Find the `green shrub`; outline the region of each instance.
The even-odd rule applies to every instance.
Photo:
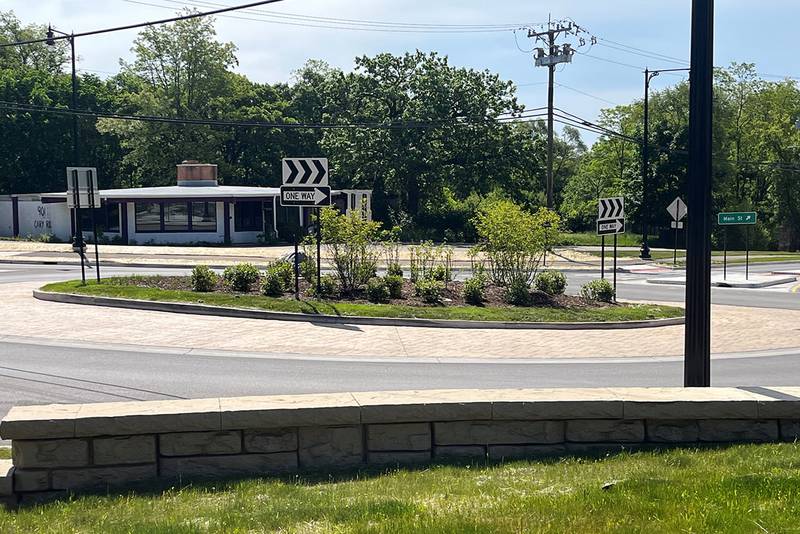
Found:
[[[347,294],[362,286],[375,276],[377,264],[382,250],[378,244],[383,235],[380,229],[380,223],[366,220],[361,217],[360,213],[354,212],[349,215],[341,214],[333,208],[325,208],[321,210],[322,230],[322,239],[325,250],[325,256],[330,259],[331,265],[339,279],[341,291]]]
[[[591,300],[612,303],[615,297],[615,292],[611,283],[608,280],[602,279],[590,281],[581,288],[580,293],[581,297]]]
[[[396,276],[403,277],[404,273],[402,268],[399,263],[392,263],[388,265],[387,274],[389,276]]]
[[[299,272],[301,277],[311,284],[316,284],[317,271],[317,267],[316,260],[310,256],[306,256],[304,260],[299,263]]]
[[[332,274],[324,274],[320,279],[319,293],[316,283],[309,290],[309,294],[313,295],[319,298],[334,298],[340,295],[340,291],[338,278]]]
[[[451,274],[447,267],[443,265],[437,265],[430,271],[429,278],[440,281],[446,283],[451,280]]]
[[[286,289],[287,289],[279,272],[273,269],[270,269],[265,272],[263,276],[261,288],[264,295],[272,297],[281,297]]]
[[[504,298],[507,303],[517,306],[529,306],[531,298],[529,287],[525,282],[519,279],[516,279],[511,282],[509,286],[505,288]]]
[[[267,268],[267,273],[272,273],[280,279],[283,291],[290,291],[294,284],[294,266],[290,261],[280,260],[270,264]]]
[[[463,289],[463,295],[466,302],[473,305],[479,305],[483,303],[485,299],[485,292],[487,284],[487,279],[486,275],[479,273],[470,278],[465,281]]]
[[[445,288],[445,284],[441,281],[430,278],[420,278],[415,284],[415,295],[422,299],[425,302],[431,304],[436,304],[441,303]]]
[[[404,278],[400,275],[390,275],[385,276],[385,281],[389,291],[390,298],[394,299],[398,299],[402,298],[402,290],[404,282]]]
[[[226,268],[223,273],[223,278],[226,284],[235,291],[240,292],[249,292],[252,285],[258,282],[260,278],[260,274],[257,268],[253,265],[249,263],[240,263]]]
[[[564,294],[567,284],[566,276],[562,272],[553,270],[550,270],[539,273],[534,280],[534,288],[549,295],[560,295]]]
[[[198,265],[193,268],[191,276],[191,283],[192,291],[199,292],[211,292],[215,287],[219,276],[207,266],[203,265]]]
[[[385,279],[374,277],[368,280],[366,287],[367,296],[369,301],[376,303],[383,303],[388,301],[390,297],[390,292]]]

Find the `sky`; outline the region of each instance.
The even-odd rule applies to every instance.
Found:
[[[544,106],[547,101],[547,68],[535,68],[526,32],[508,28],[568,17],[597,37],[598,45],[582,48],[571,64],[557,68],[555,105],[566,111],[593,121],[602,109],[643,97],[643,68],[679,68],[689,66],[691,0],[496,0],[490,3],[485,0],[284,0],[278,3],[230,16],[217,16],[218,39],[232,42],[238,47],[239,71],[257,82],[287,82],[308,59],[319,59],[349,71],[356,56],[389,52],[397,54],[412,50],[435,51],[448,56],[452,65],[496,72],[517,84],[519,100],[529,109]],[[800,19],[799,0],[716,0],[715,65],[724,67],[732,62],[752,62],[769,81],[786,76],[800,76],[800,56],[795,51],[796,21]],[[0,0],[0,10],[13,10],[24,23],[49,23],[64,31],[82,31],[167,18],[184,6],[208,10],[220,5],[246,4],[249,0]],[[130,60],[134,30],[77,39],[79,68],[104,76],[118,71],[120,59]],[[341,23],[326,19],[362,20],[395,24],[389,29],[416,29],[426,25],[503,25],[502,31],[439,32],[385,31],[346,30]],[[654,91],[680,81],[683,74],[664,74],[652,82]],[[591,144],[595,137],[585,133],[585,140]],[[576,37],[565,41],[577,45]]]

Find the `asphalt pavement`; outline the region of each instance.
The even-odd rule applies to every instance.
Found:
[[[348,391],[477,388],[649,386],[677,386],[683,384],[681,359],[561,360],[527,362],[415,361],[336,360],[281,354],[208,353],[143,347],[120,350],[90,345],[67,345],[48,339],[17,340],[0,331],[0,416],[16,404],[65,403]],[[800,384],[800,367],[796,364],[800,351],[775,352],[764,355],[718,355],[713,362],[713,381],[716,386],[775,386]],[[742,306],[800,309],[800,294],[790,292],[790,286],[766,290],[712,289],[714,303]],[[684,287],[647,284],[647,279],[660,274],[618,273],[619,295],[622,299],[682,302]],[[3,283],[76,279],[81,269],[75,266],[0,264],[0,295]],[[105,267],[102,275],[153,274],[171,275],[187,273],[187,269]],[[569,288],[574,293],[584,282],[598,277],[595,271],[568,271]],[[769,272],[777,267],[772,264],[754,265],[754,272]],[[779,269],[800,269],[800,265],[783,265]]]

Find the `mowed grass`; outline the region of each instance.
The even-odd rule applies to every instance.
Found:
[[[11,457],[11,449],[7,447],[0,447],[0,459],[10,459]]]
[[[85,496],[73,500],[14,511],[0,511],[0,532],[70,532],[135,533],[187,532],[376,533],[457,533],[734,532],[795,532],[800,514],[800,448],[795,443],[616,455],[601,459],[574,458],[471,466],[438,465],[418,470],[364,471],[343,476],[244,481],[190,486],[140,494]]]
[[[600,246],[603,238],[592,232],[581,232],[575,233],[569,232],[565,232],[560,234],[558,242],[566,246]],[[627,247],[639,247],[641,244],[641,235],[627,233],[618,235],[618,246]],[[613,236],[607,236],[605,241],[607,246],[613,246]]]
[[[226,307],[242,308],[321,315],[464,320],[523,322],[601,322],[626,321],[681,317],[684,313],[683,308],[645,304],[625,304],[594,308],[519,307],[433,306],[428,307],[306,300],[281,299],[254,295],[238,295],[223,293],[201,293],[123,285],[111,278],[104,280],[99,284],[93,281],[83,285],[78,281],[61,282],[47,285],[41,289],[45,291],[152,301],[192,303]]]

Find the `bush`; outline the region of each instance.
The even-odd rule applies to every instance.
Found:
[[[217,284],[218,278],[217,274],[207,266],[203,265],[199,265],[193,268],[191,276],[191,283],[192,291],[199,292],[209,292],[213,290]]]
[[[390,297],[390,292],[385,279],[374,277],[368,280],[366,289],[368,300],[375,303],[383,303],[388,301]]]
[[[415,284],[415,294],[425,302],[431,304],[436,304],[441,303],[445,288],[445,284],[441,281],[430,278],[421,278]]]
[[[380,229],[380,223],[364,220],[357,211],[349,215],[339,214],[334,208],[324,208],[321,212],[323,244],[326,250],[326,257],[330,258],[332,266],[339,280],[342,292],[349,294],[357,288],[362,286],[375,276],[377,265],[381,250],[377,245],[382,236]]]
[[[320,279],[320,292],[317,291],[317,285],[315,284],[309,289],[309,293],[319,298],[334,298],[338,296],[340,292],[339,286],[339,282],[336,276],[331,274],[324,274]]]
[[[529,286],[523,281],[519,279],[512,281],[505,291],[504,298],[507,303],[517,306],[528,306],[530,303],[530,295]]]
[[[226,268],[223,273],[223,278],[226,284],[235,291],[240,292],[249,292],[252,285],[258,282],[260,277],[258,269],[253,265],[249,263],[240,263]]]
[[[534,280],[534,288],[537,290],[553,296],[565,294],[564,293],[567,286],[567,281],[566,277],[561,271],[550,270],[539,273]]]
[[[477,274],[465,281],[463,289],[463,295],[466,302],[473,305],[479,305],[483,303],[485,299],[485,291],[487,284],[487,277],[483,274]]]
[[[591,300],[612,303],[615,297],[615,292],[610,282],[604,279],[590,281],[581,288],[580,293],[581,297]]]
[[[404,273],[402,268],[399,263],[392,263],[388,265],[387,274],[389,276],[396,276],[403,277]]]
[[[429,275],[430,278],[446,283],[450,281],[451,277],[451,274],[447,267],[443,265],[436,265],[431,271]]]
[[[290,291],[294,284],[294,267],[291,262],[284,260],[279,260],[267,266],[267,272],[274,273],[274,275],[278,277],[282,285],[283,291]]]
[[[281,297],[286,289],[284,282],[280,274],[277,270],[271,269],[265,272],[263,278],[261,288],[264,295],[272,297]]]
[[[389,291],[390,298],[394,299],[398,299],[402,298],[402,290],[404,282],[404,278],[400,275],[394,275],[390,274],[385,277],[385,281]]]

